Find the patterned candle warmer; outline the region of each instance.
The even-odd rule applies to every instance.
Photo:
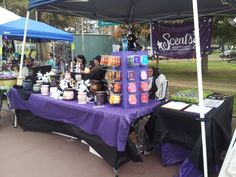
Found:
[[[127,62],[129,66],[139,66],[140,64],[140,56],[136,55],[129,55],[127,59]]]
[[[148,93],[141,93],[141,103],[148,103],[149,99],[149,97]]]
[[[113,91],[116,93],[120,93],[121,91],[121,83],[117,82],[115,82],[113,86]]]
[[[140,59],[140,63],[143,67],[144,66],[148,65],[148,56],[146,55],[141,55]]]
[[[120,104],[121,102],[121,95],[119,94],[111,94],[109,99],[109,103],[112,104]]]
[[[137,98],[136,94],[130,94],[128,98],[128,101],[130,105],[136,105],[137,103]]]
[[[135,79],[135,72],[133,71],[128,71],[128,80],[130,81],[134,81]]]
[[[140,90],[143,91],[148,91],[148,82],[141,82],[140,85]]]
[[[140,70],[140,76],[141,80],[147,80],[148,76],[147,71],[146,70],[142,70],[141,72]]]
[[[121,80],[121,71],[120,70],[116,70],[115,72],[114,70],[114,80],[119,81]]]
[[[129,83],[128,84],[128,91],[129,93],[133,93],[137,92],[136,82],[135,84],[135,82],[131,82]]]

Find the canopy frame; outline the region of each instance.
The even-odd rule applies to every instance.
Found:
[[[109,19],[112,21],[122,23],[127,23],[131,24],[143,22],[154,21],[162,19],[176,19],[176,17],[183,19],[185,19],[193,16],[194,24],[194,30],[196,41],[196,51],[197,69],[197,73],[198,91],[200,111],[201,129],[202,147],[203,151],[203,155],[204,177],[208,177],[207,156],[206,145],[205,122],[205,116],[203,110],[203,89],[202,76],[201,59],[202,61],[201,55],[200,42],[199,27],[199,23],[198,18],[202,16],[213,15],[217,15],[228,14],[229,15],[236,11],[235,7],[233,7],[228,3],[224,0],[212,1],[207,4],[208,5],[213,2],[217,5],[213,6],[209,6],[213,8],[198,10],[198,0],[192,0],[192,11],[187,10],[183,11],[177,11],[173,13],[163,13],[163,11],[159,17],[157,14],[153,14],[145,15],[149,18],[142,16],[134,17],[134,9],[136,4],[136,0],[132,0],[128,18],[126,17],[119,18],[115,17]],[[94,13],[92,17],[102,20],[109,20],[108,15],[101,16],[101,14]],[[46,5],[51,3],[52,4],[56,2],[61,2],[60,4],[66,1],[62,0],[53,0],[41,3],[41,5]],[[32,9],[37,7],[37,1],[36,4],[30,4],[29,9]],[[201,0],[201,3],[207,3],[209,2]],[[221,7],[220,2],[223,5],[227,6]],[[104,19],[100,19],[101,17],[105,17]],[[187,0],[183,2],[188,2]],[[87,11],[91,14],[89,10]],[[77,14],[80,15],[82,14]]]

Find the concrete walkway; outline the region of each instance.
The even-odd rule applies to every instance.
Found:
[[[8,114],[2,112],[2,117],[0,121],[0,177],[113,177],[114,175],[111,166],[102,159],[88,152],[88,146],[76,141],[72,141],[64,137],[47,133],[31,132],[27,131],[23,132],[21,128],[13,128],[11,124],[11,120]],[[157,153],[153,153],[143,158],[144,162],[142,163],[136,163],[130,162],[123,166],[119,170],[119,177],[172,177],[178,173],[178,165],[171,167],[164,167],[161,165],[159,156]]]

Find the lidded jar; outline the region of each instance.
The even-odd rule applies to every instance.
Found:
[[[74,89],[70,88],[65,88],[63,94],[63,99],[68,100],[73,100],[74,96]]]
[[[49,85],[41,85],[41,94],[47,96],[49,93]]]
[[[40,92],[41,85],[39,84],[34,84],[33,87],[33,92]]]
[[[32,90],[33,84],[32,85],[32,80],[28,79],[27,79],[23,81],[23,88],[27,90]]]
[[[78,104],[86,104],[87,102],[87,93],[85,92],[80,92],[82,93],[78,92],[78,97],[77,95],[78,99]]]
[[[106,92],[104,91],[97,91],[95,95],[95,104],[98,105],[104,105],[105,104]]]

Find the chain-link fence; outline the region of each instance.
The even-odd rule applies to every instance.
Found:
[[[212,38],[211,43],[212,51],[202,59],[203,79],[203,84],[204,90],[210,90],[214,92],[219,93],[226,95],[232,95],[236,96],[236,22],[233,18],[227,17],[213,17],[212,32]],[[195,58],[189,59],[176,59],[160,57],[158,65],[160,69],[161,73],[165,74],[169,82],[169,89],[170,95],[174,93],[179,90],[182,90],[186,88],[197,88],[197,71],[196,60]],[[234,115],[236,115],[236,101],[234,107]]]

